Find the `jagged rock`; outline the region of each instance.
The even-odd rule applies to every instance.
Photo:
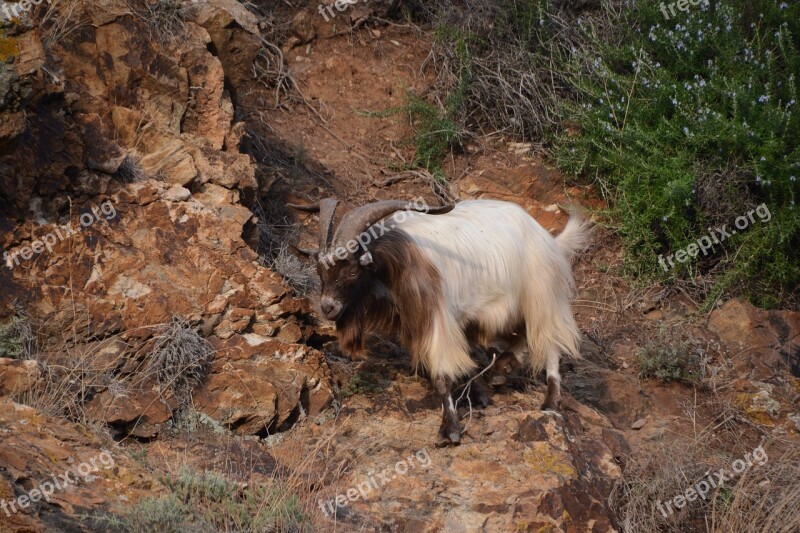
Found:
[[[738,355],[733,360],[736,369],[740,374],[747,372],[751,379],[767,380],[774,374],[775,368],[786,365],[795,377],[800,377],[800,312],[786,311],[771,311],[761,310],[740,299],[732,299],[713,311],[708,320],[708,327],[717,334],[730,355]]]
[[[216,150],[221,150],[233,118],[233,106],[229,96],[224,91],[224,70],[222,64],[217,57],[211,56],[205,49],[194,49],[184,56],[182,63],[187,70],[189,84],[191,88],[192,105],[189,106],[183,119],[183,132],[190,133],[206,138]]]
[[[163,200],[175,202],[186,201],[191,197],[191,191],[180,185],[176,184],[168,189],[162,192],[160,196]]]
[[[44,415],[30,407],[21,405],[4,398],[0,400],[0,463],[3,467],[0,473],[0,500],[17,502],[17,513],[2,513],[3,529],[13,531],[83,530],[86,526],[78,516],[88,509],[119,513],[142,498],[152,496],[162,490],[157,480],[112,443],[101,441],[77,425]],[[23,494],[32,494],[32,489],[41,487],[55,476],[64,476],[69,472],[70,485],[63,486],[63,479],[49,497],[49,501],[28,502],[25,509],[20,509],[17,498]]]
[[[202,183],[209,182],[230,189],[238,188],[243,190],[254,191],[256,187],[255,170],[248,155],[193,147],[189,150],[198,172],[198,181]]]
[[[374,530],[453,531],[615,531],[613,519],[605,498],[621,471],[613,451],[605,442],[604,433],[611,431],[609,421],[599,413],[574,402],[559,415],[543,413],[536,408],[543,394],[519,393],[494,398],[495,404],[469,417],[469,425],[459,447],[437,448],[433,445],[440,418],[432,391],[422,380],[400,379],[393,384],[391,398],[403,398],[405,409],[381,395],[373,401],[348,402],[347,413],[328,434],[318,436],[326,442],[326,465],[346,464],[345,475],[337,475],[336,487],[319,494],[319,506],[328,510],[327,525],[337,523],[346,529],[368,522]],[[351,488],[361,487],[366,493],[337,506],[331,499]],[[297,447],[296,441],[286,445]]]
[[[252,75],[252,65],[262,45],[260,32],[257,17],[251,13],[240,3],[234,0],[219,0],[212,2],[196,4],[190,13],[191,20],[206,30],[222,63],[229,71],[228,79],[234,88],[240,88],[250,82]]]
[[[172,417],[172,411],[176,406],[173,402],[171,406],[158,391],[152,390],[132,390],[119,395],[107,390],[94,397],[88,406],[87,412],[93,419],[102,421],[121,430],[124,434],[142,438],[152,438],[158,434],[163,424]]]
[[[297,44],[305,44],[313,40],[316,36],[316,30],[314,26],[315,18],[319,15],[309,10],[301,10],[296,13],[291,22],[290,27],[293,36],[297,38]]]
[[[17,394],[27,392],[36,382],[39,378],[41,374],[39,366],[37,362],[32,360],[23,360],[4,358],[0,358],[0,396],[4,396],[12,393]]]
[[[332,396],[328,387],[320,386],[326,374],[319,355],[310,352],[306,346],[288,345],[280,340],[249,334],[235,336],[215,342],[215,349],[224,355],[215,363],[210,375],[195,397],[195,404],[198,409],[220,423],[240,434],[265,436],[282,430],[300,416],[315,416],[330,403]]]
[[[256,254],[242,241],[242,227],[253,215],[246,207],[224,203],[233,197],[218,198],[217,205],[210,209],[189,195],[189,191],[177,184],[169,187],[152,179],[122,187],[114,181],[109,186],[109,200],[118,215],[112,220],[101,220],[70,239],[56,244],[51,252],[26,266],[28,278],[42,284],[45,304],[39,311],[68,316],[74,304],[86,312],[97,336],[144,328],[168,322],[174,316],[195,317],[211,340],[217,342],[216,361],[200,396],[202,409],[213,418],[243,433],[284,430],[297,420],[300,412],[325,408],[331,397],[329,382],[320,378],[321,357],[307,355],[308,349],[298,345],[304,334],[295,315],[309,312],[308,308],[292,297],[277,276],[258,265]],[[160,396],[151,386],[127,391],[103,391],[94,397],[90,405],[91,416],[125,433],[143,438],[153,438],[172,415],[176,405]],[[123,345],[99,349],[87,343],[85,351],[95,351],[92,364],[101,369],[103,360],[118,361],[125,354]],[[103,370],[118,374],[122,380],[141,369],[133,360],[122,367]],[[61,262],[66,255],[73,258],[68,279]],[[78,289],[73,295],[62,289],[71,284]],[[249,349],[246,361],[239,358],[242,347]]]
[[[25,114],[23,109],[27,101],[33,94],[33,84],[35,80],[35,74],[43,65],[45,58],[44,51],[36,31],[21,26],[10,28],[0,27],[0,156],[11,151],[17,138],[23,133],[25,126]],[[6,176],[0,176],[0,192],[18,186],[18,182],[6,182]]]

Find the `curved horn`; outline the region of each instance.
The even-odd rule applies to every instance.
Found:
[[[308,205],[304,205],[288,203],[285,205],[289,208],[303,212],[311,213],[315,213],[320,211],[320,204],[318,201],[317,203]]]
[[[412,202],[396,200],[389,200],[372,203],[352,210],[344,216],[336,231],[331,248],[337,248],[341,246],[345,246],[347,242],[353,240],[373,224],[397,211],[404,210],[422,212],[430,214],[442,214],[451,211],[456,205],[432,207],[425,205],[418,207]]]
[[[335,212],[338,202],[335,198],[329,198],[320,201],[319,205],[320,217],[320,239],[319,243],[320,253],[328,249],[328,245],[331,241],[332,227]]]

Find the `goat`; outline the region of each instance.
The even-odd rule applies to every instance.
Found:
[[[442,403],[443,413],[437,445],[459,444],[462,430],[452,395],[454,383],[475,371],[476,364],[470,354],[470,342],[484,347],[500,339],[521,363],[527,363],[534,373],[546,369],[547,389],[542,410],[557,410],[561,399],[559,365],[561,352],[578,358],[580,334],[572,313],[571,300],[574,284],[569,259],[588,244],[589,226],[578,217],[572,216],[563,232],[555,238],[516,204],[493,200],[470,200],[455,205],[431,208],[401,201],[379,201],[347,212],[331,236],[337,199],[326,199],[303,210],[320,212],[320,236],[317,268],[321,282],[320,309],[326,318],[335,322],[341,351],[354,355],[365,353],[365,335],[374,331],[398,337],[402,347],[410,352],[413,365],[426,369]]]

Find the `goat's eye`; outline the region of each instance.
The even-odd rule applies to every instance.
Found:
[[[356,278],[358,274],[358,272],[356,271],[354,271],[350,273],[348,277],[351,279]]]

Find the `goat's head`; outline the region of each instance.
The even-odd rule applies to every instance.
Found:
[[[424,202],[410,202],[394,200],[376,202],[351,210],[345,214],[333,232],[334,215],[339,200],[329,198],[310,206],[289,206],[307,212],[319,212],[320,220],[319,251],[298,250],[304,255],[317,257],[317,269],[321,282],[321,310],[325,317],[331,320],[336,320],[344,314],[348,307],[369,289],[375,275],[375,262],[369,247],[373,240],[380,237],[380,232],[367,233],[368,229],[374,224],[400,210],[416,211],[431,214],[439,214],[451,211],[455,206],[428,207]]]

